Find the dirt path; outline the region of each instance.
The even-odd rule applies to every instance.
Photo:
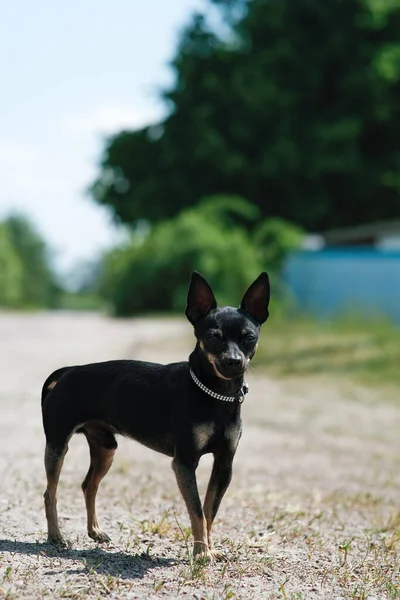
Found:
[[[101,524],[114,540],[110,546],[100,548],[85,535],[85,510],[80,485],[88,466],[87,442],[76,435],[69,448],[59,487],[59,511],[62,528],[74,548],[61,554],[45,543],[43,441],[40,411],[40,386],[51,370],[65,364],[132,356],[166,362],[185,359],[191,346],[190,330],[185,322],[154,320],[114,321],[90,314],[0,315],[0,598],[127,598],[268,599],[400,598],[400,491],[400,406],[374,392],[323,378],[282,383],[271,381],[254,371],[249,375],[250,393],[244,405],[244,433],[235,462],[234,479],[221,508],[215,534],[220,547],[228,555],[228,562],[203,568],[191,563],[186,545],[188,521],[168,459],[129,441],[121,440],[114,465],[99,493],[98,511]],[[199,468],[200,489],[204,492],[212,460],[206,456]]]

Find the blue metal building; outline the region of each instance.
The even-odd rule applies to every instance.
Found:
[[[375,239],[371,245],[364,244],[343,246],[339,243],[348,242],[349,238],[340,240],[338,245],[332,244],[317,250],[303,250],[289,257],[284,270],[284,280],[298,308],[303,312],[323,317],[327,317],[345,313],[360,314],[373,317],[385,316],[400,324],[400,249],[395,248],[397,244],[385,244],[384,236],[379,240]]]

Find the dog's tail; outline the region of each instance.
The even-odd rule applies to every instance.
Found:
[[[42,388],[41,401],[42,405],[46,396],[51,392],[58,382],[63,375],[73,367],[67,366],[69,367],[64,367],[57,370],[52,373],[46,380]]]

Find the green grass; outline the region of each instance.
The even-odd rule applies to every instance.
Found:
[[[106,303],[97,296],[93,294],[66,292],[66,291],[61,294],[58,308],[65,310],[78,311],[100,311],[105,312],[107,308]]]
[[[349,318],[331,321],[316,321],[309,319],[287,319],[282,318],[272,319],[263,327],[255,364],[266,369],[270,374],[282,376],[341,375],[348,376],[368,385],[400,384],[400,329],[386,321],[361,321]]]

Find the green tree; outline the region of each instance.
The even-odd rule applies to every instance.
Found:
[[[107,141],[99,177],[91,189],[95,200],[110,207],[118,220],[132,224],[143,218],[155,222],[175,215],[183,208],[195,205],[202,197],[214,194],[239,194],[254,203],[264,217],[281,217],[313,231],[398,216],[400,183],[400,0],[214,0],[210,1],[223,17],[225,26],[215,31],[203,15],[196,15],[184,31],[172,65],[175,72],[175,84],[163,95],[170,111],[163,123],[135,131],[118,133]]]
[[[4,223],[0,223],[0,307],[12,307],[19,306],[22,302],[22,289],[23,269],[19,257],[14,248],[7,228]]]
[[[12,215],[3,222],[15,253],[22,268],[21,289],[21,302],[24,306],[39,307],[57,307],[60,289],[52,269],[48,250],[45,242],[41,237],[27,218],[21,215]]]

